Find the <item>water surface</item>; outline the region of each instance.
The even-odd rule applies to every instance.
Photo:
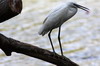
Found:
[[[81,66],[100,66],[100,29],[100,7],[100,1],[98,0],[70,0],[78,3],[87,7],[91,10],[91,12],[88,16],[84,11],[80,10],[79,10],[77,14],[72,18],[62,25],[61,35],[61,39],[64,53],[64,55],[80,65]],[[24,7],[22,13],[19,15],[9,20],[4,22],[5,23],[0,24],[0,32],[5,35],[12,38],[25,42],[32,44],[39,47],[47,49],[51,51],[52,51],[51,46],[49,42],[48,36],[46,35],[43,37],[39,35],[38,36],[38,32],[40,28],[42,25],[43,21],[46,17],[49,12],[56,6],[61,4],[64,2],[70,1],[68,0],[23,0]],[[25,55],[16,53],[12,53],[12,56],[8,57],[0,50],[0,66],[37,66],[55,66],[55,65],[45,62],[41,60],[36,59]],[[54,29],[56,30],[53,30],[52,35],[53,42],[56,50],[56,52],[60,54],[59,43],[58,45],[57,35],[58,29]]]

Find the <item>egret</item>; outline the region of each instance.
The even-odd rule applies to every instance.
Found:
[[[63,5],[53,10],[46,18],[43,23],[42,27],[40,29],[39,34],[43,36],[48,33],[48,36],[52,47],[54,54],[55,52],[54,48],[51,38],[51,33],[53,29],[58,28],[59,28],[58,37],[59,44],[60,46],[61,54],[63,57],[63,52],[61,43],[60,38],[61,25],[66,21],[76,14],[78,9],[79,8],[84,10],[85,11],[87,12],[85,13],[89,13],[89,9],[85,7],[78,4],[71,2],[67,2],[69,3],[66,3]]]
[[[4,22],[4,21],[9,19],[19,14],[20,12],[21,14],[22,8],[22,0],[0,0],[0,23]]]

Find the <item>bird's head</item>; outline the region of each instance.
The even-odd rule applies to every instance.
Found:
[[[88,8],[75,3],[71,2],[70,1],[69,6],[75,8],[79,8],[85,11],[86,11],[87,15],[89,13],[89,9]]]

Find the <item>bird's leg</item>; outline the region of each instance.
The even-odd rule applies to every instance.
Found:
[[[52,48],[54,53],[56,53],[54,49],[54,48],[51,38],[51,34],[52,30],[51,30],[48,35]]]
[[[61,25],[59,28],[58,37],[59,44],[60,46],[61,54],[63,57],[63,52],[61,43],[60,38],[60,37]]]

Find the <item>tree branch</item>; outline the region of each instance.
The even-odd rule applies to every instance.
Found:
[[[45,49],[40,48],[26,43],[21,42],[17,40],[15,40],[11,38],[9,38],[1,34],[0,35],[0,48],[4,51],[7,56],[10,56],[12,52],[15,52],[27,55],[33,57],[43,60],[49,62],[58,66],[79,66],[77,64],[73,62],[69,59],[64,56],[59,56],[61,55],[56,54]]]

